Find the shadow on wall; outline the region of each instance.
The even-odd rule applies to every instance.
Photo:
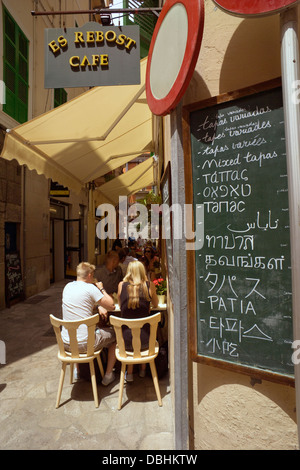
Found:
[[[265,18],[245,19],[236,30],[229,43],[225,54],[223,60],[220,76],[219,90],[220,94],[241,89],[251,85],[264,82],[281,76],[281,69],[280,46],[281,39],[280,34],[280,15],[276,14]]]
[[[219,94],[235,91],[246,87],[267,81],[281,76],[281,69],[280,46],[281,39],[280,34],[280,15],[276,14],[268,17],[247,19],[243,20],[234,33],[229,43],[224,56],[220,72],[219,83]],[[183,106],[210,98],[211,94],[204,80],[197,70],[195,70],[183,100]]]
[[[188,88],[184,96],[183,101],[183,106],[187,106],[188,104],[198,102],[204,100],[205,100],[211,97],[211,94],[205,82],[199,73],[195,70],[194,72]]]

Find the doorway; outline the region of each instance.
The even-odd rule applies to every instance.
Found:
[[[50,270],[50,282],[57,282],[64,279],[65,274],[64,265],[64,221],[59,219],[51,219],[50,223],[51,231],[51,236],[50,253],[51,257]]]
[[[68,206],[66,205],[52,200],[50,204],[50,282],[52,283],[57,282],[65,278],[65,258],[64,223],[65,219],[68,215]]]
[[[65,234],[64,238],[65,242],[65,278],[76,278],[76,268],[78,264],[82,261],[82,253],[83,249],[82,238],[82,223],[81,219],[70,219],[64,221],[64,230]]]
[[[83,258],[83,216],[78,219],[68,219],[69,210],[69,206],[57,201],[52,200],[50,206],[50,279],[51,283],[57,282],[69,278],[71,279],[76,278],[76,268]]]

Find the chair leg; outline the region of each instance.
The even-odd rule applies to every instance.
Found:
[[[95,407],[98,408],[99,404],[98,397],[97,386],[95,372],[94,364],[93,360],[89,362],[90,366],[90,370],[91,378],[93,393],[94,397]]]
[[[70,384],[74,383],[73,382],[73,378],[74,364],[72,361],[70,364]]]
[[[101,354],[97,355],[97,360],[99,367],[102,378],[104,377],[104,370],[102,362],[100,355]]]
[[[61,396],[63,385],[65,374],[67,364],[66,362],[62,362],[61,374],[60,375],[59,386],[58,391],[56,404],[56,408],[60,407],[59,406]]]
[[[118,410],[120,410],[122,406],[122,399],[124,384],[125,376],[126,364],[124,363],[122,363],[120,375],[120,384],[119,397],[118,406]]]
[[[157,372],[154,360],[150,362],[150,367],[152,375],[154,385],[158,401],[159,406],[162,406],[162,401],[159,386]]]

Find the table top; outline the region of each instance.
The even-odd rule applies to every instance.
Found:
[[[158,304],[158,306],[156,307],[150,307],[151,311],[158,311],[156,312],[162,311],[166,311],[167,309],[167,304]],[[111,311],[108,311],[109,314],[119,314],[121,312],[120,308],[118,304],[116,304],[115,307],[116,307],[115,310]]]

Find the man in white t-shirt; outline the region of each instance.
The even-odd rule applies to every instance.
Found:
[[[86,262],[82,262],[77,267],[77,277],[76,281],[71,282],[66,285],[63,291],[62,304],[63,319],[70,321],[78,320],[89,317],[94,314],[94,307],[98,305],[99,314],[102,319],[107,317],[107,310],[115,310],[114,301],[104,290],[102,282],[95,282],[94,276],[95,266]],[[113,381],[115,377],[113,372],[113,368],[116,360],[115,353],[116,340],[114,331],[112,327],[101,328],[97,327],[95,334],[95,351],[104,348],[108,348],[108,359],[106,372],[102,382],[103,385],[107,385]],[[79,351],[86,352],[87,340],[87,329],[86,325],[81,325],[77,331],[77,338],[79,347]],[[62,327],[62,339],[67,347],[69,344],[69,337],[66,329]]]

